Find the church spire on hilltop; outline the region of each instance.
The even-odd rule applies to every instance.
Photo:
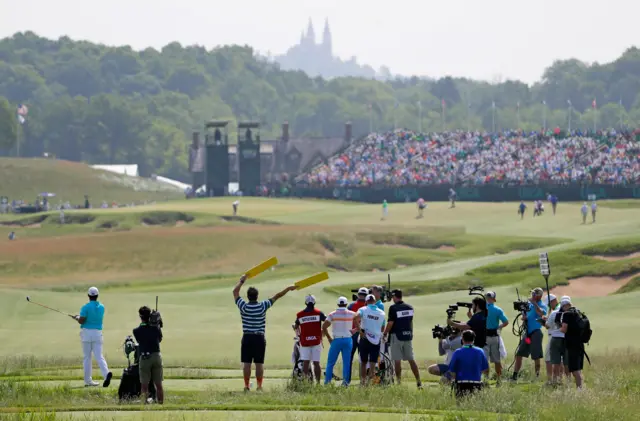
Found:
[[[325,22],[322,44],[325,53],[331,56],[333,55],[332,50],[332,37],[329,25],[328,17],[327,19],[326,17]]]
[[[307,40],[315,44],[316,38],[312,20],[310,17],[309,20],[307,32]]]

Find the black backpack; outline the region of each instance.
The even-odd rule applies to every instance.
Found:
[[[590,322],[586,314],[575,308],[573,308],[568,310],[576,314],[576,324],[579,331],[579,337],[580,341],[584,344],[588,344],[592,336],[593,332],[590,325]]]

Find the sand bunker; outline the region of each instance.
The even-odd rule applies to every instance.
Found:
[[[437,250],[452,252],[456,250],[457,249],[453,246],[447,245],[442,245],[438,247]]]
[[[593,257],[597,259],[606,261],[611,262],[619,261],[620,260],[629,259],[633,258],[640,257],[640,250],[639,252],[635,252],[631,254],[625,255],[607,255],[609,256],[601,255],[595,255],[591,257]]]
[[[640,273],[637,273],[617,279],[609,276],[590,276],[573,279],[569,281],[569,285],[558,286],[551,290],[557,296],[567,295],[571,297],[602,297],[613,293],[628,283]]]

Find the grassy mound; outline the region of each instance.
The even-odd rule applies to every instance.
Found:
[[[160,201],[184,198],[183,193],[178,189],[147,179],[123,176],[91,168],[87,165],[68,161],[45,159],[28,159],[0,158],[0,180],[2,180],[2,194],[12,199],[21,199],[27,202],[33,202],[41,192],[54,192],[57,196],[51,200],[55,203],[59,200],[79,204],[84,203],[84,195],[89,195],[92,202],[95,206],[103,201],[122,203],[128,203],[144,201]]]

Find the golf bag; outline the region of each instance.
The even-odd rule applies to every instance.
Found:
[[[128,365],[123,371],[118,391],[119,400],[122,401],[136,399],[140,397],[141,393],[141,386],[139,370],[139,359],[140,361],[139,345],[135,343],[132,337],[128,336],[125,340],[123,347],[127,359]],[[156,390],[153,382],[149,382],[149,398],[156,399]],[[134,363],[131,365],[130,356],[132,352],[134,355]]]
[[[380,355],[377,367],[372,369],[376,370],[372,381],[373,384],[385,385],[389,385],[395,383],[395,366],[394,361],[390,358],[389,344],[385,342],[384,347],[384,351]]]

